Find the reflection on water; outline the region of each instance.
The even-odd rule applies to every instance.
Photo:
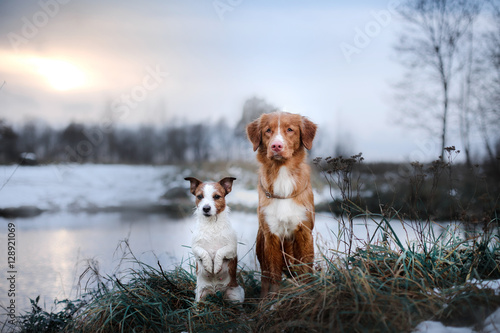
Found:
[[[76,297],[79,277],[84,270],[88,259],[93,259],[99,262],[99,268],[102,275],[118,274],[129,267],[132,263],[119,261],[123,256],[123,248],[118,245],[127,238],[134,255],[141,261],[156,268],[159,260],[164,270],[170,270],[183,261],[186,268],[190,253],[191,236],[195,223],[193,218],[173,220],[161,215],[123,215],[118,213],[80,214],[59,213],[57,214],[43,214],[35,218],[14,220],[17,229],[16,236],[17,260],[16,301],[18,315],[29,308],[29,298],[35,299],[39,294],[42,303],[50,310],[55,298],[59,300]],[[238,254],[241,265],[248,269],[258,269],[255,253],[253,248],[257,230],[257,215],[234,212],[230,214],[232,223],[237,232],[239,241]],[[318,214],[316,218],[315,239],[317,246],[323,253],[331,250],[346,251],[346,243],[336,241],[339,234],[339,223],[328,214]],[[376,223],[359,220],[353,225],[356,242],[353,248],[363,244],[374,235],[377,228]],[[391,224],[399,238],[405,243],[418,238],[418,233],[412,228],[397,222]],[[6,287],[2,282],[0,286],[0,304],[5,306],[8,301]],[[7,240],[3,231],[0,238],[0,247],[5,249]],[[436,236],[447,226],[435,224]],[[381,239],[381,234],[378,230],[374,240]],[[4,268],[0,274],[6,274]]]
[[[156,265],[156,256],[166,270],[175,263],[174,258],[179,261],[188,257],[189,249],[182,246],[190,244],[191,229],[193,224],[191,220],[167,220],[161,215],[142,216],[132,221],[123,218],[120,214],[82,214],[76,215],[60,214],[42,215],[32,219],[21,219],[12,221],[16,224],[17,265],[16,302],[18,309],[29,309],[29,298],[35,299],[37,295],[41,295],[41,300],[50,307],[54,300],[75,297],[75,287],[81,274],[85,268],[87,258],[98,260],[102,274],[113,274],[113,268],[118,265],[121,254],[117,248],[121,240],[128,239],[131,247],[137,257],[147,263]],[[0,286],[0,302],[4,306],[8,300],[3,282]],[[0,244],[2,248],[6,248],[6,237],[1,237]]]

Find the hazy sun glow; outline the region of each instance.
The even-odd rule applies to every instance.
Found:
[[[36,68],[36,72],[42,76],[55,90],[65,91],[80,88],[86,85],[87,81],[87,78],[84,72],[79,68],[73,64],[63,60],[40,58],[32,58],[31,62]]]

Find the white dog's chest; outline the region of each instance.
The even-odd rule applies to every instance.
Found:
[[[237,244],[236,241],[236,235],[232,229],[217,229],[204,227],[200,227],[193,235],[193,245],[199,246],[205,250],[209,253],[211,258],[214,259],[215,255],[219,249],[227,246],[231,246],[236,251]]]

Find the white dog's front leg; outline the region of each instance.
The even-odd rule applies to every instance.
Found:
[[[221,271],[224,259],[228,259],[228,260],[232,259],[237,256],[236,255],[236,249],[233,247],[235,246],[227,245],[218,250],[215,255],[214,260],[214,273],[218,273]]]
[[[214,263],[210,255],[206,250],[199,246],[194,246],[193,245],[192,250],[196,258],[200,261],[203,266],[203,267],[207,272],[212,273],[214,272]]]

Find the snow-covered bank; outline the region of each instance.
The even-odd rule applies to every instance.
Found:
[[[51,165],[31,167],[7,166],[0,166],[0,210],[5,212],[4,216],[10,214],[14,217],[19,216],[35,216],[42,212],[114,212],[125,210],[148,213],[163,212],[167,209],[181,207],[183,211],[190,211],[194,202],[190,199],[188,183],[183,178],[194,174],[190,169],[173,166],[96,165],[92,164],[76,165],[66,165]],[[233,209],[255,210],[258,202],[258,195],[256,189],[247,189],[248,180],[243,170],[232,166],[230,174],[242,180],[235,182],[229,201]],[[329,192],[316,193],[316,203],[323,202],[329,199]]]
[[[426,321],[419,324],[412,333],[496,333],[500,332],[500,309],[497,309],[494,313],[487,317],[486,320],[482,323],[482,327],[478,332],[472,328],[468,327],[457,327],[445,326],[440,322],[430,321]]]
[[[500,308],[495,311],[495,312],[488,316],[480,326],[479,330],[474,329],[474,327],[457,327],[445,326],[443,323],[434,321],[426,321],[419,324],[412,333],[495,333],[500,332]],[[479,289],[490,289],[495,290],[495,295],[500,295],[500,280],[479,280],[473,279],[469,282],[474,285]]]
[[[103,165],[66,165],[62,167],[58,165],[32,167],[0,166],[0,183],[3,187],[0,193],[0,208],[33,207],[47,211],[78,211],[109,207],[116,207],[128,205],[148,205],[161,203],[161,197],[165,192],[166,187],[163,181],[165,175],[177,171],[175,167],[165,166],[158,167],[150,166]]]

